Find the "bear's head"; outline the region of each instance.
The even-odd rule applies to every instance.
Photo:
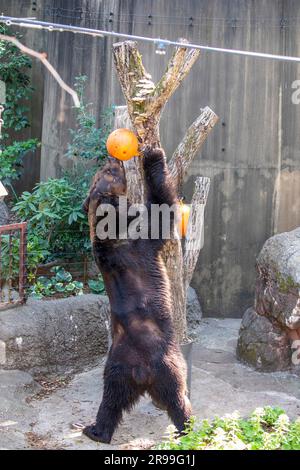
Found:
[[[98,205],[104,202],[108,202],[109,198],[113,198],[126,195],[127,187],[124,167],[122,162],[114,158],[109,157],[107,162],[102,169],[97,172],[93,179],[88,196],[84,202],[83,207],[86,212],[89,212],[89,208],[91,204],[96,211]]]
[[[83,204],[83,209],[88,215],[91,239],[94,239],[95,235],[95,229],[97,222],[96,212],[100,204],[112,204],[117,207],[118,203],[118,196],[126,196],[127,190],[126,177],[123,163],[115,158],[109,157],[107,162],[102,169],[97,172],[93,179],[88,196],[87,197]]]

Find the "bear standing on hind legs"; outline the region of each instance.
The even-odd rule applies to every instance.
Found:
[[[99,205],[109,204],[119,211],[119,196],[126,196],[126,178],[123,164],[117,160],[110,158],[108,163],[95,175],[88,197],[83,205],[88,214],[94,257],[103,277],[111,308],[112,342],[104,372],[104,385],[103,398],[94,424],[86,427],[83,432],[93,440],[108,443],[121,419],[124,410],[130,410],[142,395],[146,392],[165,408],[179,432],[183,432],[185,424],[191,416],[191,406],[187,397],[186,378],[186,365],[176,340],[171,317],[172,302],[170,296],[169,279],[160,254],[165,241],[162,236],[161,221],[159,225],[159,237],[155,238],[124,239],[120,237],[101,239],[97,238],[96,227],[101,218],[96,212]],[[147,193],[148,222],[151,222],[151,208],[153,204],[158,205],[165,204],[171,208],[178,200],[169,175],[164,154],[161,149],[147,147],[143,153],[143,162]],[[174,226],[174,211],[169,220],[173,231]],[[130,216],[126,220],[130,224]],[[131,206],[129,201],[126,209]]]

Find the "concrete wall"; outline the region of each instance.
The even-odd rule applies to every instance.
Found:
[[[255,259],[265,240],[274,233],[291,229],[300,224],[300,192],[299,133],[300,107],[291,103],[291,83],[300,77],[299,65],[252,58],[244,58],[203,51],[202,56],[184,83],[167,105],[161,125],[162,141],[168,153],[175,148],[187,127],[198,114],[200,107],[208,105],[220,116],[220,120],[195,162],[186,180],[184,192],[189,200],[196,175],[205,175],[213,178],[205,220],[205,244],[193,281],[201,299],[205,316],[239,316],[252,303]],[[69,0],[37,1],[37,12],[33,12],[30,2],[0,0],[1,12],[25,16],[35,15],[45,20],[107,29],[136,34],[174,39],[184,37],[194,42],[224,47],[300,56],[300,3],[296,0],[188,0],[82,0]],[[73,83],[75,75],[84,74],[89,77],[88,99],[94,102],[98,111],[109,104],[123,104],[123,99],[112,62],[111,39],[99,39],[66,33],[51,33],[31,32],[26,34],[39,48],[47,51],[49,59],[68,83]],[[45,73],[43,112],[39,103],[33,102],[33,114],[42,127],[42,141],[41,178],[59,175],[66,162],[63,153],[69,138],[68,131],[75,121],[70,98],[64,96],[52,77]],[[141,43],[140,47],[147,68],[155,79],[159,78],[172,51],[168,51],[166,56],[156,56],[154,46]],[[40,66],[36,65],[36,81],[39,91],[42,86]],[[26,169],[27,181],[34,180],[30,169]]]

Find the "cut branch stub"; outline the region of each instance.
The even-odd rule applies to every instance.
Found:
[[[200,50],[196,49],[190,49],[183,46],[176,48],[174,53],[169,62],[165,73],[155,87],[154,98],[152,102],[152,112],[156,113],[160,112],[173,93],[175,92],[198,58],[200,54]]]
[[[204,242],[204,213],[210,186],[210,178],[204,177],[197,177],[195,184],[195,189],[191,204],[191,213],[187,229],[187,233],[184,246],[184,258],[183,262],[184,270],[184,276],[185,288],[187,289],[191,280],[195,269],[199,254]]]
[[[175,151],[169,163],[169,171],[177,187],[181,186],[183,182],[183,179],[192,161],[195,157],[207,137],[209,133],[217,122],[219,118],[209,107],[205,107],[199,116],[191,125],[188,129],[183,139]]]

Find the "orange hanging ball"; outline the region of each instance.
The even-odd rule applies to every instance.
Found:
[[[120,160],[125,161],[130,159],[135,156],[139,155],[138,145],[138,141],[137,137],[134,132],[128,129],[124,128],[120,128],[112,132],[107,139],[106,146],[109,154],[114,157]]]
[[[179,220],[178,227],[179,233],[181,237],[185,237],[187,233],[188,224],[191,210],[189,206],[181,202],[179,204]]]

